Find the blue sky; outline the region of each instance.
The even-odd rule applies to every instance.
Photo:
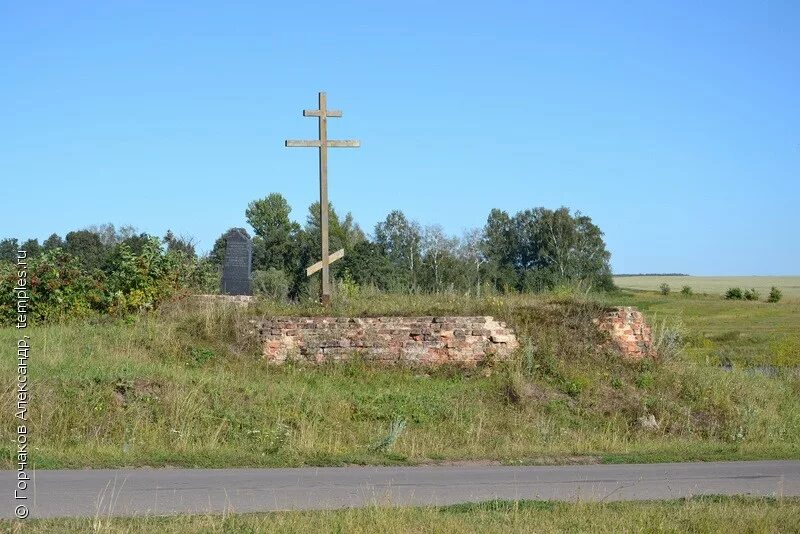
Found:
[[[330,138],[362,140],[362,148],[330,151],[330,197],[339,212],[351,211],[366,231],[395,208],[424,224],[440,223],[451,233],[482,225],[491,207],[508,210],[566,205],[590,215],[605,233],[615,272],[686,272],[694,274],[800,274],[800,2],[362,2],[0,2],[0,172],[3,182],[1,236],[40,237],[101,223],[129,224],[161,236],[167,229],[196,238],[205,251],[226,228],[243,225],[246,203],[274,191],[284,193],[301,222],[318,193],[316,153],[311,149],[283,148],[285,138],[315,138],[316,120],[300,116],[303,108],[315,108],[317,90],[327,90],[330,107],[344,110],[344,118],[330,120]]]

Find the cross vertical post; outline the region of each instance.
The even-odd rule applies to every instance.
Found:
[[[319,157],[320,192],[320,210],[321,244],[322,277],[321,288],[321,298],[323,306],[328,306],[330,302],[329,257],[329,242],[328,227],[329,219],[327,181],[327,119],[326,92],[319,92],[319,138],[320,142]]]
[[[343,112],[336,110],[327,110],[326,92],[319,92],[319,110],[304,110],[303,115],[307,117],[317,117],[319,121],[319,140],[285,140],[285,147],[311,147],[319,149],[320,216],[321,243],[321,261],[307,268],[307,275],[310,276],[317,271],[322,270],[321,293],[321,301],[325,306],[329,306],[331,297],[329,276],[330,264],[344,256],[344,251],[341,249],[329,255],[329,220],[327,174],[327,147],[358,148],[361,144],[356,140],[327,140],[327,117],[341,117]]]

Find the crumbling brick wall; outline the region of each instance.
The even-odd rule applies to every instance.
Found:
[[[303,317],[273,317],[254,320],[251,323],[261,342],[264,358],[271,362],[281,363],[289,359],[313,362],[338,361],[358,353],[369,360],[387,364],[401,363],[430,365],[453,364],[473,366],[489,358],[498,360],[508,358],[519,344],[512,329],[490,316],[454,317],[429,317],[373,317],[369,318]]]
[[[595,321],[599,329],[609,333],[613,344],[625,358],[634,360],[653,355],[653,344],[651,327],[647,323],[642,313],[635,308],[630,306],[616,307],[606,309],[603,316]]]
[[[509,358],[519,344],[514,331],[505,324],[489,316],[431,317],[393,317],[360,318],[334,317],[270,317],[251,320],[252,330],[259,338],[264,358],[273,363],[295,360],[316,363],[345,360],[356,353],[371,361],[384,364],[398,363],[432,365],[451,364],[473,366],[488,359],[501,360]],[[636,360],[653,354],[651,329],[640,312],[632,307],[607,308],[601,316],[594,321],[600,331],[608,332],[612,346],[628,359]]]

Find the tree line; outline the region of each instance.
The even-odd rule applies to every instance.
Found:
[[[608,253],[601,230],[586,216],[563,207],[555,210],[540,208],[524,210],[512,215],[499,209],[491,210],[483,227],[467,231],[459,236],[448,235],[440,225],[422,226],[398,210],[392,211],[367,235],[349,212],[342,218],[330,204],[329,234],[331,251],[345,249],[344,258],[330,265],[335,289],[350,292],[367,288],[382,292],[419,293],[454,292],[479,296],[491,293],[543,291],[562,284],[578,284],[587,291],[613,289]],[[163,238],[138,232],[132,227],[107,224],[68,232],[63,239],[55,233],[40,243],[36,238],[21,242],[15,238],[0,239],[0,290],[5,324],[13,321],[13,290],[17,277],[16,261],[18,249],[25,250],[27,255],[33,321],[105,313],[121,315],[137,310],[153,308],[178,294],[218,291],[226,244],[223,232],[207,255],[198,255],[193,240],[168,232]],[[275,193],[250,203],[244,214],[253,231],[253,284],[255,292],[279,299],[301,300],[318,298],[319,274],[308,279],[304,269],[320,259],[320,218],[318,202],[309,207],[303,225],[291,219],[291,207],[282,195]]]
[[[338,287],[370,287],[380,291],[413,293],[457,292],[478,295],[489,292],[534,292],[546,290],[562,284],[580,284],[586,289],[606,290],[613,288],[608,252],[600,230],[589,217],[578,212],[573,214],[565,207],[554,210],[538,208],[521,211],[513,215],[497,208],[491,211],[483,228],[466,231],[460,236],[448,235],[440,225],[422,226],[399,210],[392,211],[375,226],[371,235],[364,232],[350,213],[340,218],[333,205],[329,203],[329,228],[330,250],[345,249],[344,259],[331,264],[331,275]],[[248,205],[245,216],[253,231],[253,281],[255,290],[280,298],[299,299],[316,297],[318,279],[306,277],[305,268],[319,260],[320,240],[319,202],[309,206],[304,225],[290,219],[291,209],[283,195],[273,193]],[[216,265],[222,265],[226,241],[223,234],[216,241],[208,259]]]

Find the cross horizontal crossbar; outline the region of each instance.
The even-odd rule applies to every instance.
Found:
[[[308,147],[319,148],[322,146],[321,141],[317,140],[285,140],[285,147]],[[356,148],[360,147],[360,141],[356,140],[326,140],[326,146],[330,147]]]
[[[308,117],[318,117],[322,116],[323,112],[322,110],[303,110],[303,116]],[[342,110],[324,110],[325,116],[330,117],[338,118],[342,117]]]
[[[329,264],[337,260],[342,258],[344,255],[344,249],[340,249],[333,253],[328,256],[328,262]],[[307,268],[307,276],[310,276],[316,272],[322,269],[323,265],[321,260]]]

